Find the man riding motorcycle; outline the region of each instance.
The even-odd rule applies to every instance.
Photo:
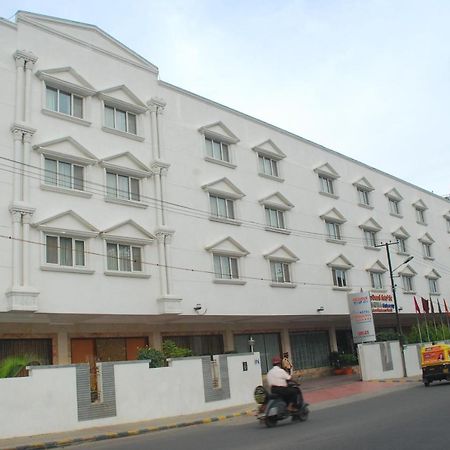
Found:
[[[293,412],[298,412],[298,407],[303,405],[303,399],[300,388],[296,386],[288,386],[288,381],[292,379],[291,375],[281,368],[282,361],[279,356],[274,356],[272,360],[273,367],[267,372],[267,383],[272,393],[280,396],[287,404],[288,411]],[[297,396],[301,398],[298,406],[297,402]]]

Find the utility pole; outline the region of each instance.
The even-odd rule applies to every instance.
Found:
[[[407,377],[406,366],[404,351],[404,342],[399,313],[396,294],[396,287],[394,281],[393,271],[391,261],[389,245],[397,245],[397,242],[385,242],[387,243],[375,245],[375,247],[385,247],[386,251],[391,284],[396,318],[396,325],[400,348],[401,354],[402,365],[403,373],[403,377]],[[413,257],[409,257],[408,259],[404,261],[401,265],[402,265],[410,261]],[[397,266],[395,270],[401,266]]]

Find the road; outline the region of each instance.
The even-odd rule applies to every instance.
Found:
[[[277,427],[268,429],[258,423],[254,417],[241,417],[221,422],[130,437],[86,444],[73,447],[73,449],[110,450],[147,450],[151,449],[178,450],[274,450],[341,450],[431,450],[448,448],[449,444],[448,426],[450,417],[450,383],[446,384],[442,383],[426,388],[421,384],[402,390],[364,400],[312,411],[307,422],[302,423],[280,422]]]

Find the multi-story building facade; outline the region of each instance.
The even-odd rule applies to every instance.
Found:
[[[200,353],[248,350],[249,340],[255,340],[254,348],[262,353],[264,368],[272,355],[289,349],[298,368],[327,366],[329,350],[345,344],[350,328],[347,293],[362,290],[391,293],[386,251],[379,243],[398,242],[390,247],[396,282],[401,321],[406,328],[415,322],[413,296],[441,298],[450,292],[450,201],[281,129],[159,80],[158,68],[94,26],[19,11],[14,22],[0,20],[1,111],[0,132],[1,157],[0,244],[0,353],[33,352],[46,362],[57,364],[84,361],[88,357],[100,359],[134,359],[137,347],[149,344],[158,348],[167,337]],[[394,313],[376,315],[376,327],[395,327]],[[415,259],[402,264],[411,255]]]

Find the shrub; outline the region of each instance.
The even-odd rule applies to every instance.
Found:
[[[162,347],[164,355],[167,358],[175,358],[192,356],[192,352],[191,350],[187,348],[179,347],[174,342],[170,340],[166,340],[165,342],[164,340]]]
[[[25,355],[21,356],[11,356],[4,359],[0,364],[0,378],[8,378],[12,377],[25,376],[25,368],[30,365],[40,365],[40,361],[35,356],[31,355]]]
[[[162,367],[165,365],[165,357],[162,352],[150,347],[147,345],[144,347],[138,348],[137,357],[138,360],[149,360],[149,367],[153,368]]]

